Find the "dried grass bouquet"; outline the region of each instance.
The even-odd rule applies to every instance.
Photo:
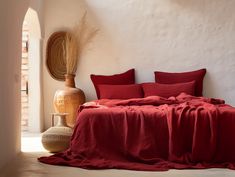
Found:
[[[92,28],[89,26],[88,26],[86,18],[86,14],[85,12],[81,19],[79,24],[75,25],[71,31],[67,32],[63,46],[63,49],[64,57],[66,60],[66,74],[71,74],[75,75],[76,74],[78,61],[82,54],[82,53],[87,46],[97,34],[98,33],[98,29]]]

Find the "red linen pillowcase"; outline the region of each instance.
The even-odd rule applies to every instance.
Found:
[[[100,94],[100,99],[126,99],[137,98],[141,98],[143,97],[143,93],[141,85],[137,84],[133,84],[129,85],[98,85],[99,90]]]
[[[102,84],[119,85],[131,84],[135,84],[135,70],[133,69],[131,69],[123,73],[112,75],[97,75],[91,74],[90,77],[92,81],[96,91],[97,97],[99,100],[100,96],[100,92],[98,86],[98,85]]]
[[[195,91],[195,81],[191,81],[191,82],[182,83],[170,84],[150,83],[143,83],[142,86],[144,93],[144,97],[151,96],[160,96],[166,98],[168,98],[172,96],[177,96],[181,93],[183,92],[192,95],[194,95]]]
[[[155,82],[163,84],[169,84],[182,83],[186,82],[195,81],[195,96],[202,96],[203,88],[203,80],[206,73],[206,69],[199,69],[201,70],[197,70],[188,72],[176,73],[172,73],[157,71],[154,72],[155,76]]]

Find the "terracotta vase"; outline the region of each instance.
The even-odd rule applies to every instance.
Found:
[[[66,123],[66,113],[54,113],[56,114],[52,114],[52,124],[53,126],[47,130],[42,134],[42,139],[41,139],[43,147],[47,150],[51,152],[60,152],[66,150],[69,146],[70,140],[72,135],[73,129],[69,127],[68,126]],[[54,118],[55,116],[58,117],[58,121],[56,126],[54,126]]]
[[[65,88],[62,90],[57,90],[54,97],[54,107],[56,112],[61,113],[68,113],[67,119],[66,119],[68,126],[73,127],[74,127],[75,122],[77,115],[77,111],[80,105],[84,103],[85,101],[85,97],[84,92],[80,89],[75,87],[75,83],[74,79],[75,75],[65,75]]]

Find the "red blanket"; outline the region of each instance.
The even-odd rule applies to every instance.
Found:
[[[121,169],[142,170],[167,170],[171,168],[181,169],[188,168],[197,168],[226,167],[231,169],[235,169],[235,108],[225,104],[222,100],[191,96],[182,94],[177,97],[173,97],[166,99],[155,96],[140,99],[120,100],[101,100],[84,104],[80,109],[75,128],[71,141],[70,148],[64,152],[53,155],[49,157],[40,157],[39,161],[49,164],[73,166],[91,169],[117,168]]]

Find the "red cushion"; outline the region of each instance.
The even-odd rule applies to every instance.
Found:
[[[103,84],[117,85],[134,84],[135,82],[135,70],[133,69],[131,69],[123,73],[112,75],[97,75],[91,74],[90,77],[94,85],[96,92],[98,100],[100,97],[100,92],[98,86],[98,85]]]
[[[169,84],[151,83],[146,83],[142,84],[142,86],[144,93],[144,97],[151,96],[159,96],[163,97],[168,98],[172,96],[177,96],[181,93],[183,92],[192,95],[194,95],[195,91],[195,81],[190,81],[192,82],[183,83]]]
[[[203,80],[206,73],[206,69],[201,69],[199,70],[187,72],[177,73],[172,73],[156,71],[154,72],[155,74],[155,81],[158,83],[167,84],[182,83],[186,82],[195,81],[195,96],[202,96],[203,88]]]
[[[100,99],[126,99],[137,98],[141,98],[143,97],[143,93],[141,85],[137,84],[133,84],[129,85],[98,85],[99,90],[100,94]]]

